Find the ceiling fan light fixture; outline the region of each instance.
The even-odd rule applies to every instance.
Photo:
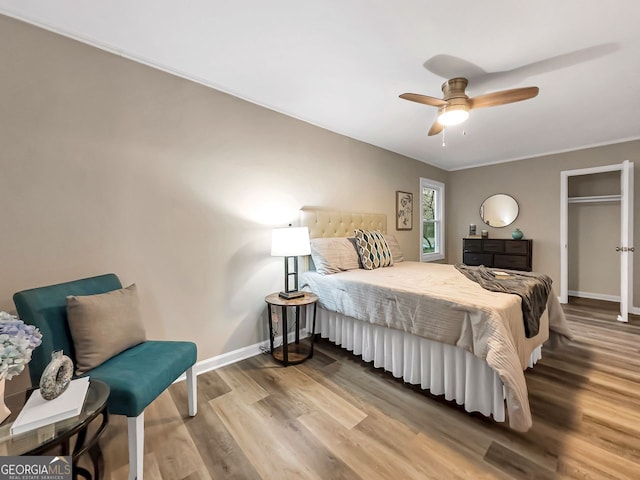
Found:
[[[467,120],[469,116],[468,108],[464,105],[449,105],[451,106],[441,108],[438,117],[438,122],[442,125],[447,126],[451,126],[460,124]]]
[[[491,107],[518,102],[536,97],[539,92],[539,87],[525,87],[499,91],[469,98],[465,91],[469,81],[461,76],[446,81],[442,86],[443,99],[420,94],[408,93],[401,94],[400,98],[414,102],[438,108],[438,115],[428,132],[428,137],[444,132],[445,127],[461,124],[469,118],[469,111],[473,109]]]

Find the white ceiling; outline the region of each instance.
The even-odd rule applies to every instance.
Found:
[[[449,170],[640,138],[640,2],[636,0],[550,0],[526,1],[492,0],[459,0],[455,2],[416,0],[191,0],[184,2],[161,0],[0,0],[1,12],[211,86],[250,101],[328,129]],[[536,85],[540,87],[539,97],[524,102],[473,111],[466,126],[447,129],[444,149],[441,136],[426,136],[437,109],[399,99],[400,93],[409,92],[441,97],[441,83],[453,76],[469,76],[468,94],[473,96],[497,90]]]

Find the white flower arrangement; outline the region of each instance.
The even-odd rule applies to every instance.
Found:
[[[22,372],[25,366],[31,359],[32,350],[41,344],[42,333],[34,326],[26,324],[15,316],[1,310],[0,315],[0,380],[5,379],[9,380],[14,376]]]

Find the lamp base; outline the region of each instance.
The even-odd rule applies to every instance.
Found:
[[[279,293],[279,297],[287,299],[292,299],[302,297],[306,294],[302,291],[293,291],[291,292],[281,292]]]

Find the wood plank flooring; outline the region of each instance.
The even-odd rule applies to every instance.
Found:
[[[613,307],[605,303],[574,299],[564,308],[576,340],[556,352],[543,351],[543,359],[526,374],[534,425],[528,433],[518,433],[479,415],[470,415],[458,406],[399,381],[326,341],[318,343],[314,358],[298,366],[282,367],[265,354],[199,376],[198,416],[188,418],[185,384],[174,385],[151,405],[145,412],[145,478],[166,480],[191,479],[299,479],[346,480],[367,479],[640,479],[640,318],[632,317],[629,325],[616,322]],[[105,458],[107,479],[126,479],[128,474],[125,418],[114,416],[101,442]]]

